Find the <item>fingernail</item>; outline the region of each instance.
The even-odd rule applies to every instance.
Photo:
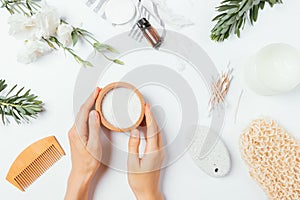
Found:
[[[146,103],[145,107],[145,111],[147,114],[150,110],[150,107],[148,103]]]
[[[90,115],[91,119],[96,120],[98,120],[98,115],[96,111],[91,111]]]
[[[137,138],[139,134],[139,131],[136,129],[135,129],[131,131],[131,136]]]
[[[94,96],[97,96],[98,92],[98,86],[94,91]]]

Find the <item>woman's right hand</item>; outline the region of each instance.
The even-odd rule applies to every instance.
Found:
[[[132,131],[130,137],[128,147],[129,152],[128,157],[128,178],[129,184],[137,199],[140,200],[162,200],[163,196],[159,188],[160,170],[164,157],[162,137],[152,113],[149,104],[146,104],[145,111],[146,122],[147,126],[146,145],[144,155],[141,159],[139,156],[140,132],[136,129]]]

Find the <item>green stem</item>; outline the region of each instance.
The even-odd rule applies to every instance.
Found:
[[[22,11],[20,12],[22,12],[27,16],[29,16],[27,12],[18,4],[15,5]]]
[[[35,2],[34,1],[30,1],[31,6],[33,6],[33,5],[37,7],[37,8],[41,8],[41,6]]]
[[[0,100],[0,105],[8,106],[13,107],[15,107],[20,106],[20,105],[8,103],[2,102]]]
[[[94,40],[95,42],[99,42],[100,43],[99,41],[92,36],[88,34],[86,34],[82,36],[85,37],[85,36],[90,38]]]
[[[21,0],[17,0],[11,1],[1,0],[2,4],[2,7],[4,7],[11,13],[9,14],[14,14],[15,12],[20,13],[22,12],[25,15],[29,16],[34,14],[31,8],[31,7],[35,9],[36,11],[39,10],[35,7],[40,7],[36,2],[32,1],[25,0],[27,1]]]
[[[83,59],[75,53],[74,53],[73,49],[69,48],[70,47],[66,47],[55,37],[49,37],[55,40],[53,42],[51,39],[41,38],[46,42],[47,42],[50,47],[55,49],[54,45],[53,44],[54,43],[60,48],[72,55],[76,61],[83,65],[89,65],[90,67],[91,63]],[[51,43],[52,45],[50,46]]]
[[[80,34],[84,40],[88,42],[91,46],[93,46],[95,45],[84,36],[85,35]]]
[[[30,6],[31,6],[33,10],[38,11],[38,9],[41,7],[39,5],[31,3]]]
[[[102,52],[100,52],[108,60],[114,62],[116,60],[109,57]],[[99,51],[98,51],[99,52]]]

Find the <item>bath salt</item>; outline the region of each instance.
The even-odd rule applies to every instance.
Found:
[[[108,92],[104,97],[102,101],[101,108],[103,116],[107,122],[113,126],[118,128],[125,129],[131,127],[137,123],[141,115],[142,111],[142,104],[140,100],[138,95],[131,89],[125,88],[119,87],[121,88],[116,88]]]

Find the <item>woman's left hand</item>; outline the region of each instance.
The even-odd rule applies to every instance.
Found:
[[[93,93],[86,101],[81,107],[76,119],[75,123],[68,133],[70,145],[71,152],[72,168],[69,178],[68,182],[68,186],[65,198],[67,200],[74,200],[78,199],[82,200],[88,198],[88,193],[91,181],[94,175],[101,164],[100,162],[102,155],[102,147],[100,139],[100,132],[101,128],[100,121],[100,117],[98,112],[94,110],[91,111],[99,94],[100,90],[101,89],[97,88]]]

